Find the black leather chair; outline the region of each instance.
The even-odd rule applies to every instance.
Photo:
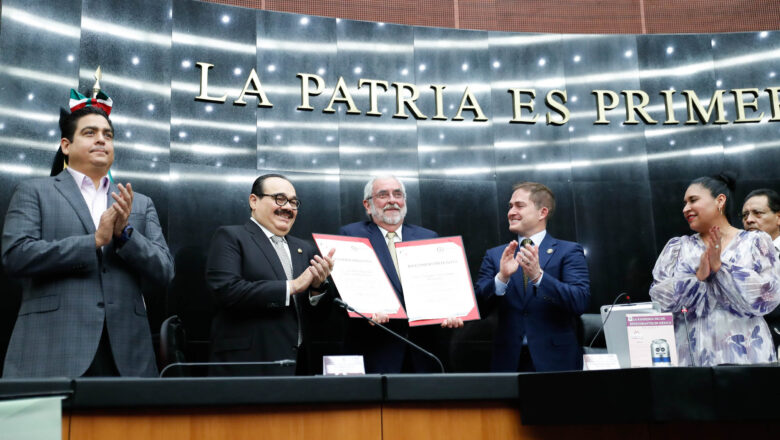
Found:
[[[185,329],[177,314],[169,317],[162,323],[160,333],[160,342],[159,359],[161,371],[168,365],[175,363],[181,363],[186,362],[185,349],[187,342]],[[180,377],[185,375],[185,367],[178,366],[174,366],[165,371],[164,377],[168,377],[175,376]]]

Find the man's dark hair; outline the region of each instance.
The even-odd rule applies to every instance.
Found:
[[[255,196],[261,197],[264,192],[263,185],[265,180],[271,178],[281,178],[289,182],[289,179],[285,176],[280,174],[273,173],[269,174],[266,174],[259,177],[254,181],[252,188],[251,193],[257,195]]]
[[[743,204],[748,200],[753,197],[758,196],[767,196],[768,205],[769,209],[774,213],[780,212],[780,195],[774,190],[767,188],[761,188],[751,191],[745,198]]]
[[[114,128],[108,115],[100,108],[93,106],[87,106],[71,112],[61,108],[60,113],[59,125],[61,132],[61,138],[65,138],[72,142],[73,141],[78,122],[83,117],[92,114],[103,116],[107,121],[113,132]],[[63,153],[59,147],[53,161],[50,176],[58,175],[64,168],[64,164],[68,164],[68,158]]]
[[[108,122],[113,132],[114,127],[108,115],[100,108],[93,106],[87,106],[69,113],[62,108],[59,122],[61,133],[61,138],[65,138],[72,142],[79,120],[83,117],[92,114],[103,116]]]

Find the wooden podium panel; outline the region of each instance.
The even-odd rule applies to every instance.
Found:
[[[689,440],[693,438],[706,438],[714,440],[740,440],[758,438],[774,438],[780,430],[780,423],[728,422],[623,423],[609,424],[605,423],[573,425],[522,425],[519,410],[510,402],[430,402],[426,403],[403,403],[385,404],[382,411],[383,425],[383,440],[407,440],[411,439],[438,440],[470,440],[474,439],[491,440],[540,440],[544,439],[555,440],[561,439],[594,440]]]
[[[382,411],[383,421],[384,440],[402,440],[415,439],[438,440],[471,439],[499,440],[516,439],[623,439],[641,440],[648,439],[648,430],[646,424],[541,426],[522,425],[519,411],[512,402],[470,402],[466,403],[452,402],[409,403],[385,404]]]
[[[439,440],[468,439],[519,439],[524,427],[521,424],[519,411],[510,404],[488,402],[483,404],[450,402],[432,402],[428,403],[388,403],[384,405],[382,413],[383,421],[384,440],[408,440],[412,439]]]
[[[88,413],[75,412],[71,417],[67,412],[63,412],[63,439],[94,440],[206,440],[219,439],[242,440],[320,440],[332,439],[347,440],[378,440],[382,438],[381,409],[379,405],[329,405],[318,406],[294,406],[176,410],[148,411],[92,411]]]

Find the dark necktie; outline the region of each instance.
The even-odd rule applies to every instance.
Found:
[[[524,248],[526,244],[533,246],[534,244],[532,240],[528,238],[526,238],[521,241],[520,246]],[[523,273],[524,291],[527,287],[528,281],[528,277],[526,273],[524,271]]]

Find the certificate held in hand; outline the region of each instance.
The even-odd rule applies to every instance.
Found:
[[[401,281],[407,310],[403,308],[368,239],[334,235],[312,234],[321,253],[325,254],[335,247],[334,266],[331,276],[343,300],[361,313],[386,313],[391,318],[409,318],[409,326],[440,324],[448,318],[458,317],[465,320],[480,320],[461,237],[451,237],[395,243]],[[350,316],[357,317],[354,313],[350,312]]]
[[[338,290],[342,300],[359,312],[364,314],[385,313],[391,318],[406,320],[407,316],[368,239],[357,237],[320,234],[311,234],[322,255],[326,255],[332,249],[336,249],[334,256],[334,265],[331,276]],[[360,317],[356,313],[349,311],[349,317]]]
[[[396,248],[401,282],[410,326],[440,324],[448,318],[457,317],[464,321],[480,319],[463,244],[461,237],[456,236],[396,243]]]

